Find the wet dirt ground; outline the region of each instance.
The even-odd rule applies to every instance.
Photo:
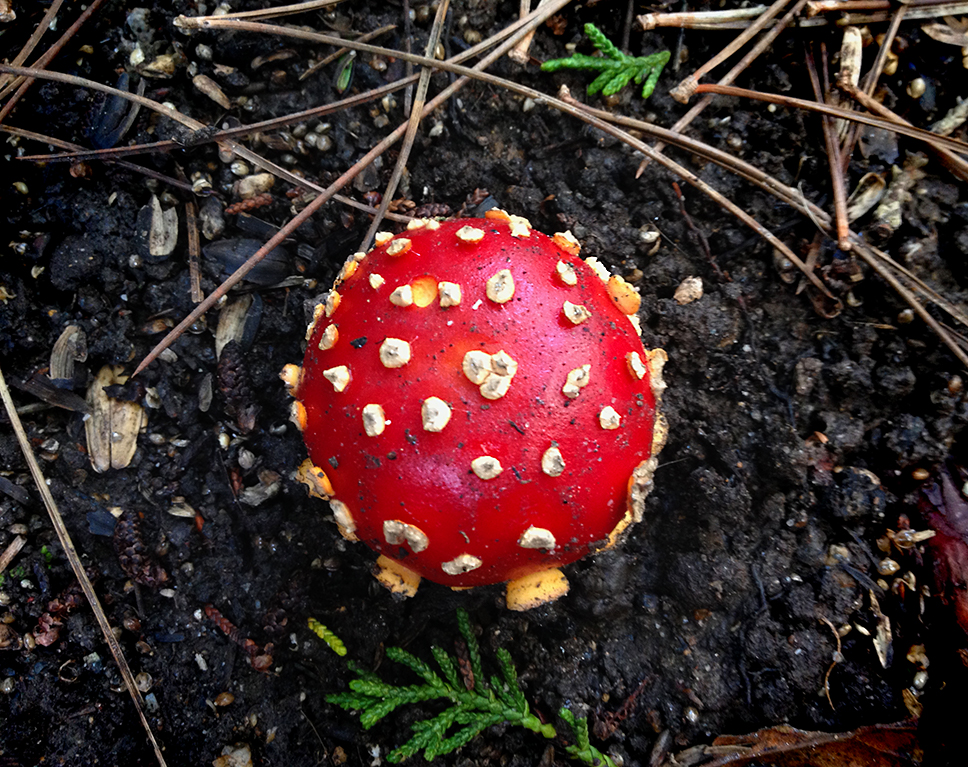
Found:
[[[129,466],[98,473],[91,465],[82,412],[46,405],[25,382],[47,370],[54,342],[70,324],[83,329],[88,353],[65,390],[82,397],[105,365],[133,366],[192,307],[184,212],[190,193],[110,164],[31,164],[14,158],[48,150],[43,142],[8,141],[3,156],[0,344],[4,370],[48,483],[146,697],[147,715],[170,765],[212,763],[227,745],[247,744],[256,765],[377,764],[430,709],[407,708],[365,733],[357,718],[324,702],[351,678],[345,662],[304,626],[311,615],[339,635],[356,662],[404,685],[414,680],[382,658],[385,646],[399,645],[426,659],[431,645],[453,648],[456,607],[468,609],[487,659],[498,646],[510,650],[532,708],[550,720],[563,704],[591,718],[596,745],[632,766],[728,734],[779,724],[836,731],[908,718],[904,697],[920,667],[905,656],[922,642],[931,661],[921,697],[928,764],[948,762],[949,735],[936,723],[964,688],[954,655],[959,636],[935,598],[918,596],[929,575],[918,552],[882,551],[877,544],[905,513],[916,528],[917,475],[959,455],[966,412],[958,362],[880,279],[861,268],[839,316],[824,318],[764,242],[684,184],[686,212],[709,243],[714,269],[681,209],[670,174],[652,165],[635,180],[639,156],[582,124],[493,87],[471,84],[428,121],[417,137],[400,197],[457,211],[480,189],[546,233],[570,229],[591,255],[640,287],[645,344],[669,352],[663,409],[671,428],[645,518],[619,548],[566,568],[573,591],[559,602],[521,614],[506,611],[500,586],[459,593],[425,582],[415,599],[397,601],[371,578],[374,554],[343,542],[326,507],[291,476],[306,454],[278,373],[301,358],[310,311],[370,224],[368,215],[330,202],[240,294],[253,298],[248,328],[230,374],[216,359],[214,311],[117,396],[145,405],[147,421]],[[26,544],[3,575],[0,599],[6,646],[0,649],[0,757],[4,764],[154,764],[154,758],[88,607],[65,608],[51,642],[51,600],[69,601],[74,580],[9,427],[0,432],[0,548],[22,535]],[[197,3],[177,2],[140,12],[127,0],[106,4],[55,63],[57,69],[113,85],[139,43],[147,61],[174,56],[172,77],[146,79],[146,95],[209,123],[258,120],[337,99],[333,64],[300,82],[317,50],[303,43],[229,32],[182,34],[170,24],[175,14],[199,12]],[[827,162],[815,117],[722,97],[694,125],[694,136],[740,156],[821,202],[828,198]],[[932,162],[885,247],[954,302],[963,301],[968,220],[964,189]],[[326,186],[403,118],[401,93],[391,101],[353,109],[249,145]],[[194,198],[215,240],[267,237],[291,215],[286,183],[276,182],[270,203],[247,218],[222,212],[238,199],[232,167],[208,144],[130,159],[168,177],[211,180],[211,194]],[[8,123],[88,146],[112,114],[100,97],[62,84],[36,83]],[[961,63],[913,29],[904,63],[886,82],[900,111],[918,125],[936,119],[955,102],[942,83]],[[811,222],[712,165],[669,150],[801,252],[815,235]],[[458,765],[567,763],[562,751],[528,732],[498,727],[437,763]],[[835,31],[811,29],[784,35],[742,85],[809,97],[801,47],[807,40],[839,45]],[[601,3],[591,9],[565,9],[561,36],[542,26],[531,51],[539,60],[563,55],[569,41],[587,47],[581,24],[593,20],[613,39],[620,39],[625,4]],[[446,46],[453,53],[477,32],[488,35],[515,18],[517,2],[456,1]],[[368,31],[400,20],[400,5],[358,2],[299,19],[317,29]],[[139,214],[155,194],[180,217],[178,246],[168,258],[149,254]],[[668,70],[650,102],[629,91],[608,108],[669,125],[685,110],[665,93],[678,78]],[[583,75],[547,75],[503,61],[495,71],[552,94],[562,81],[583,97]],[[375,87],[403,74],[402,64],[360,56],[349,93]],[[143,110],[123,142],[184,138],[184,130]],[[730,33],[687,33],[682,75],[726,42]],[[20,9],[0,40],[9,59],[36,24],[42,9]],[[264,673],[205,610],[208,604],[272,658]],[[395,149],[345,192],[356,199],[383,188],[396,156]],[[243,105],[224,110],[193,88],[188,72],[208,74]],[[634,31],[632,53],[676,47],[678,34]],[[849,258],[825,241],[819,259],[824,275],[836,282]],[[703,297],[683,306],[672,298],[681,281],[701,277]],[[214,290],[225,254],[206,252],[201,288]],[[880,618],[872,594],[891,627],[883,663],[874,647]],[[904,93],[914,73],[928,79],[932,104]],[[136,585],[129,569],[154,562],[165,572]],[[857,155],[851,180],[890,163]],[[422,48],[429,26],[417,7],[414,50]],[[125,512],[119,558],[112,509]],[[399,28],[378,40],[391,48],[404,45]],[[896,574],[877,571],[888,555],[901,565]],[[248,407],[256,422],[246,431],[238,413]],[[438,73],[432,94],[450,80]]]

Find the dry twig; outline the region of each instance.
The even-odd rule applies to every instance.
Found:
[[[838,80],[838,87],[871,112],[879,115],[896,125],[913,127],[911,124],[861,90],[847,81]],[[937,144],[929,137],[939,135],[927,132],[927,136],[923,138],[930,150],[937,154],[943,165],[959,178],[968,182],[968,162],[946,147]]]
[[[47,32],[65,0],[54,0],[41,21],[21,50],[10,63],[17,66],[22,65],[30,54],[36,47],[43,36]],[[3,75],[0,79],[0,99],[4,98],[9,92],[19,84],[22,80]]]
[[[112,627],[96,595],[68,531],[33,452],[30,442],[17,412],[3,374],[0,369],[0,396],[37,489],[47,510],[61,546],[87,600],[120,672],[137,711],[148,740],[152,747],[159,765],[167,766],[160,747],[145,716],[142,698]]]
[[[727,85],[732,82],[761,54],[766,50],[800,11],[808,0],[799,0],[780,20],[770,31],[763,35],[754,47],[718,82],[722,85]],[[680,132],[694,120],[713,100],[712,96],[707,95],[698,102],[671,127],[673,131]],[[690,88],[693,93],[700,73],[698,71],[694,75],[681,83],[679,87],[683,87],[687,81],[691,82]],[[642,161],[636,173],[636,178],[640,177],[648,165],[648,158]],[[657,152],[661,152],[664,146],[660,141],[655,147]]]
[[[382,222],[405,170],[423,113],[432,70],[426,67],[420,73],[415,99],[407,125],[406,133],[397,160],[377,211],[363,240],[358,250],[364,251],[369,248]],[[446,14],[449,7],[449,0],[441,0],[429,36],[425,54],[428,59],[432,58],[438,43]]]
[[[846,206],[846,184],[840,154],[840,147],[834,122],[828,115],[821,115],[823,133],[830,172],[834,206],[834,215],[838,247],[844,251],[850,250],[849,227]],[[825,101],[825,89],[821,88],[813,56],[808,51],[807,60],[807,67],[816,100],[820,102]]]
[[[77,19],[62,35],[33,65],[33,69],[44,69],[60,52],[63,48],[100,7],[106,0],[94,0],[80,15]],[[33,81],[29,77],[21,80],[17,90],[0,109],[0,124],[4,121],[19,100],[30,88]],[[17,81],[13,81],[9,87],[14,87]]]
[[[929,145],[933,144],[957,152],[968,153],[968,143],[935,134],[923,129],[916,128],[906,123],[898,123],[868,115],[812,101],[729,86],[724,86],[709,84],[701,84],[697,86],[697,93],[713,93],[757,100],[802,110],[815,112],[858,122],[875,127],[893,131],[899,134],[922,141]]]

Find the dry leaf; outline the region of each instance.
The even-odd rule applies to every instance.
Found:
[[[904,721],[890,724],[876,725],[842,733],[832,733],[799,730],[785,725],[761,730],[743,736],[719,736],[704,753],[713,759],[702,762],[702,767],[735,767],[769,764],[776,767],[914,767],[922,763],[922,751],[917,739],[916,723]],[[677,754],[665,762],[665,767],[682,763]]]

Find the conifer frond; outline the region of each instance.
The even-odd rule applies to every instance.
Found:
[[[458,609],[457,624],[466,645],[473,683],[472,689],[466,689],[459,673],[457,660],[441,648],[431,646],[431,652],[443,675],[439,675],[426,663],[407,651],[394,647],[386,649],[386,657],[405,666],[422,679],[422,684],[399,686],[383,681],[352,663],[350,667],[358,677],[350,682],[350,692],[327,695],[327,701],[346,710],[359,712],[362,726],[369,729],[400,706],[440,699],[449,704],[441,712],[415,723],[412,727],[412,738],[387,755],[387,762],[398,763],[421,752],[428,761],[464,746],[484,729],[505,722],[528,729],[550,739],[558,735],[553,725],[541,722],[531,711],[520,685],[510,652],[502,648],[496,652],[500,675],[484,676],[480,648],[466,611]],[[562,709],[561,716],[571,729],[575,744],[564,747],[569,756],[592,766],[614,767],[613,761],[589,744],[587,720],[577,718],[567,709]]]
[[[642,97],[646,100],[653,92],[662,70],[670,58],[670,51],[661,51],[647,56],[633,57],[621,52],[594,24],[586,23],[585,30],[594,46],[604,55],[600,57],[577,53],[567,58],[548,60],[541,66],[542,71],[552,72],[564,69],[595,71],[600,73],[586,90],[590,96],[600,92],[606,97],[619,92],[632,80],[637,84],[643,84]]]

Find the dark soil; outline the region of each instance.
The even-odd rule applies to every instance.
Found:
[[[838,316],[824,319],[775,265],[771,248],[688,186],[684,204],[728,282],[719,277],[684,218],[669,175],[653,165],[636,181],[638,155],[567,117],[494,88],[471,84],[426,123],[416,141],[401,197],[458,211],[478,188],[546,233],[571,228],[584,250],[640,286],[645,342],[669,352],[664,409],[671,429],[645,519],[619,548],[566,568],[573,591],[557,603],[522,614],[506,611],[500,586],[459,593],[425,582],[415,598],[399,602],[372,580],[373,553],[342,541],[327,509],[292,478],[306,454],[278,374],[285,363],[301,362],[308,314],[369,225],[368,215],[331,202],[243,292],[254,297],[248,333],[230,371],[215,358],[215,311],[116,396],[145,404],[148,422],[128,467],[96,473],[89,460],[82,413],[42,404],[30,377],[46,374],[54,341],[73,323],[86,333],[87,357],[66,389],[82,397],[103,365],[133,366],[191,307],[183,190],[106,163],[32,165],[15,157],[47,151],[45,143],[10,140],[4,151],[0,329],[3,368],[52,491],[135,673],[142,674],[148,717],[170,765],[211,764],[228,744],[247,743],[257,765],[377,764],[431,708],[403,709],[370,731],[323,699],[351,679],[346,663],[304,626],[311,615],[339,635],[356,661],[403,685],[414,680],[382,659],[385,646],[401,646],[428,660],[430,644],[453,648],[456,607],[468,609],[488,659],[499,646],[511,651],[531,706],[550,721],[564,704],[600,725],[593,741],[631,765],[649,765],[649,756],[780,723],[835,732],[909,717],[901,692],[915,681],[909,648],[924,642],[932,665],[921,701],[929,728],[964,695],[952,650],[963,641],[936,600],[917,593],[931,578],[917,551],[890,553],[902,566],[896,575],[879,575],[879,541],[904,513],[917,528],[915,469],[931,470],[958,452],[966,411],[958,363],[920,321],[905,322],[904,303],[874,274],[849,284],[849,257],[824,242],[819,270],[852,299]],[[5,765],[156,763],[90,610],[82,604],[57,614],[62,626],[47,647],[43,616],[76,594],[75,582],[9,427],[1,435],[0,549],[22,534],[27,543],[3,575],[0,601],[7,646],[0,650],[0,759]],[[134,0],[116,0],[98,13],[54,63],[56,69],[114,85],[139,38],[147,60],[175,53],[174,77],[148,79],[146,94],[210,124],[261,120],[336,99],[332,65],[300,82],[317,50],[303,43],[230,33],[186,35],[172,28],[174,14],[199,12],[194,2],[160,3],[136,23]],[[694,135],[749,161],[820,202],[828,193],[827,162],[815,117],[721,97],[695,124]],[[886,248],[956,303],[965,298],[968,210],[964,189],[932,161]],[[378,103],[331,116],[328,152],[305,143],[316,122],[249,146],[326,186],[381,137]],[[910,26],[898,74],[884,79],[898,111],[920,126],[937,119],[955,102],[944,78],[964,78],[957,48],[933,43]],[[90,147],[113,117],[103,98],[63,85],[37,82],[8,123]],[[233,173],[211,144],[130,159],[172,178],[211,177],[213,195],[196,198],[206,223],[236,200]],[[802,43],[823,40],[836,51],[836,33],[814,28],[786,33],[740,85],[809,98]],[[494,727],[439,764],[564,764],[564,752],[531,733]],[[801,252],[814,236],[813,224],[713,165],[691,166]],[[540,59],[562,56],[588,20],[620,40],[624,3],[566,10],[563,36],[541,27],[531,53]],[[516,16],[518,2],[455,0],[447,48],[458,51],[468,29],[490,34]],[[317,29],[368,31],[401,18],[395,3],[358,2],[297,19]],[[151,258],[138,215],[153,193],[178,210],[181,238],[171,258]],[[228,214],[216,239],[266,238],[290,216],[286,183],[276,182],[272,204],[244,217]],[[609,107],[669,126],[684,109],[665,94],[678,77],[668,70],[650,102],[630,90]],[[586,77],[524,70],[504,60],[494,71],[552,93],[562,81],[582,95]],[[20,3],[18,21],[3,30],[1,54],[12,59],[43,13],[42,4]],[[191,86],[188,63],[249,103],[227,113]],[[187,137],[174,123],[142,111],[124,142]],[[263,673],[205,610],[211,606],[273,658]],[[724,44],[731,34],[691,32],[684,75]],[[394,150],[346,191],[357,199],[383,188],[397,156]],[[351,90],[373,88],[403,73],[399,62],[380,72],[360,56]],[[871,589],[892,623],[887,667],[877,659]],[[633,53],[676,47],[677,34],[632,32]],[[940,725],[921,744],[938,764],[954,739]],[[679,283],[701,276],[705,295],[685,306],[672,299]],[[225,265],[209,250],[201,288],[212,292]],[[851,180],[890,164],[857,154]],[[929,90],[919,101],[904,92],[914,75],[926,78]],[[390,128],[404,119],[400,92],[388,112]],[[413,49],[421,51],[430,25],[417,21]],[[285,50],[292,53],[255,69],[253,58]],[[839,661],[831,672],[837,629],[846,628]],[[379,41],[402,48],[402,28]],[[663,239],[653,254],[647,235],[657,228]],[[123,510],[120,547],[112,510]],[[899,163],[918,146],[901,140]],[[61,11],[61,31],[73,21],[72,8]],[[241,412],[257,413],[248,432]],[[432,93],[449,80],[436,74]]]

